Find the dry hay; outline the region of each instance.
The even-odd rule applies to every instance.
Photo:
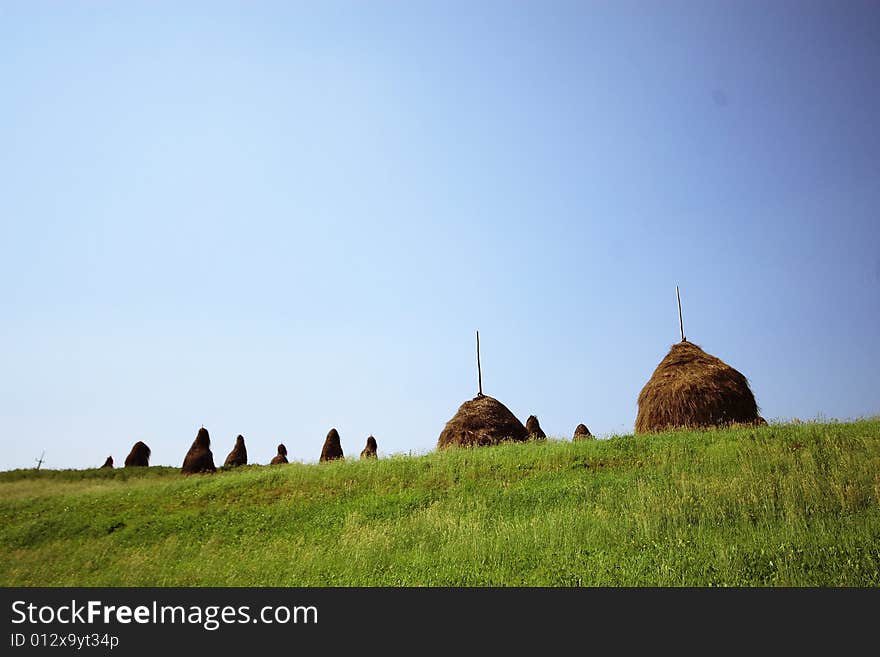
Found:
[[[452,445],[463,446],[483,446],[494,445],[504,441],[524,441],[528,439],[528,433],[525,427],[503,403],[489,396],[480,395],[462,404],[453,418],[448,421],[438,439],[437,448],[441,449]]]
[[[196,437],[188,451],[184,459],[181,469],[181,474],[212,473],[216,472],[212,453],[210,449],[210,440],[208,431],[202,426],[198,432]]]
[[[283,443],[277,446],[277,454],[271,459],[270,464],[284,464],[288,463],[287,456],[287,449]]]
[[[224,467],[233,467],[247,464],[247,452],[243,436],[238,434],[233,448],[226,458],[224,463]]]
[[[375,438],[372,435],[367,438],[365,448],[361,451],[360,456],[361,459],[373,458],[377,458],[377,443]]]
[[[541,428],[538,420],[536,416],[530,415],[527,419],[525,426],[527,432],[530,439],[544,439],[547,437]]]
[[[325,462],[344,458],[343,452],[341,446],[340,437],[336,429],[332,428],[328,433],[325,440],[320,457],[319,462]]]
[[[670,352],[659,364],[638,396],[638,412],[635,427],[636,433],[656,432],[674,428],[701,428],[737,424],[755,424],[759,417],[756,401],[745,376],[716,357],[709,354],[693,343],[683,341],[672,346]]]
[[[573,441],[578,441],[592,439],[593,437],[591,433],[587,427],[582,423],[575,428],[573,437]]]
[[[101,468],[113,468],[114,466],[113,460],[112,456],[108,456]]]
[[[149,464],[149,460],[151,452],[150,448],[143,441],[138,441],[133,446],[124,463],[124,467],[147,467]]]

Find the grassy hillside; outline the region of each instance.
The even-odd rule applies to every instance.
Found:
[[[456,450],[422,456],[313,465],[250,466],[234,471],[184,477],[171,468],[64,471],[16,471],[0,473],[0,585],[291,585],[880,585],[880,420],[842,424],[802,424],[751,429],[630,436],[579,443],[556,441]]]

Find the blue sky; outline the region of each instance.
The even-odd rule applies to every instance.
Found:
[[[267,463],[283,441],[293,460],[316,461],[328,429],[338,428],[346,455],[356,455],[372,433],[382,454],[431,451],[444,424],[476,390],[474,329],[481,333],[484,392],[500,399],[521,419],[536,413],[549,436],[569,437],[581,421],[599,436],[632,432],[638,392],[679,334],[674,286],[681,285],[686,336],[746,374],[766,418],[850,418],[880,413],[880,213],[880,6],[870,2],[483,2],[145,3],[139,2],[0,3],[0,412],[4,434],[0,468],[30,467],[44,449],[48,468],[92,467],[111,453],[119,465],[136,439],[151,445],[154,465],[178,465],[201,424],[209,428],[216,462],[221,462],[241,432],[253,462]]]

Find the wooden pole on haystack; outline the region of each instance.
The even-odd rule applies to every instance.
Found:
[[[681,342],[687,341],[686,340],[683,330],[683,325],[681,305],[680,295],[678,286],[676,286],[676,292],[678,303],[678,307],[680,327]]]
[[[481,397],[483,396],[482,387],[481,374],[480,353],[480,349],[479,332],[477,329],[476,334],[476,345],[477,355],[478,377],[478,387],[479,389],[478,396]]]

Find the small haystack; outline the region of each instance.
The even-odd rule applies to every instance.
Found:
[[[377,443],[375,438],[372,435],[367,438],[365,448],[361,451],[360,455],[360,459],[377,458]]]
[[[151,452],[150,448],[143,441],[138,441],[133,446],[124,463],[124,467],[145,467],[149,466],[149,460]]]
[[[754,424],[758,421],[758,407],[745,376],[716,357],[705,352],[697,345],[684,340],[672,346],[669,353],[660,363],[638,396],[638,412],[635,427],[636,433],[656,432],[677,427],[686,428],[697,428],[729,425],[733,423]]]
[[[547,437],[541,428],[538,420],[536,416],[530,415],[527,419],[525,426],[527,432],[530,439],[534,440],[537,439],[544,439]]]
[[[236,439],[235,444],[232,450],[228,455],[224,463],[224,467],[234,467],[248,464],[247,463],[247,451],[245,445],[243,435],[238,435]]]
[[[277,454],[271,460],[270,464],[284,464],[288,463],[287,456],[287,449],[283,443],[277,446]]]
[[[101,468],[113,468],[114,466],[113,460],[112,456],[108,456]]]
[[[573,441],[577,441],[593,439],[592,435],[588,428],[582,423],[575,428],[573,437]]]
[[[188,451],[183,462],[181,470],[181,474],[212,473],[216,472],[216,468],[213,460],[213,456],[210,447],[210,440],[208,431],[203,426],[199,430],[195,439]]]
[[[525,427],[503,403],[489,396],[480,395],[462,404],[453,418],[447,422],[438,439],[438,450],[452,445],[463,446],[481,446],[494,445],[504,441],[526,441],[529,435]]]
[[[332,428],[328,433],[324,443],[320,457],[320,462],[325,462],[344,458],[343,452],[341,446],[340,438],[339,434],[335,428]]]

